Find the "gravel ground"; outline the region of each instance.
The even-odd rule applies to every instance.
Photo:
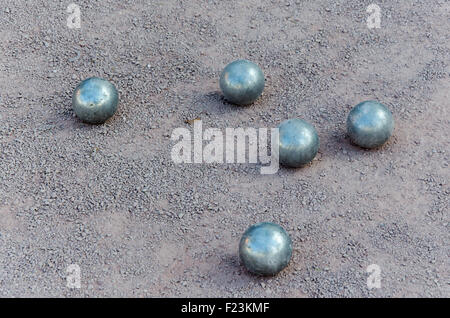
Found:
[[[101,1],[73,0],[81,7],[81,29],[68,29],[66,7],[73,1],[3,0],[0,10],[0,296],[110,297],[200,297],[449,297],[449,174],[450,0],[376,0],[381,9],[381,29],[369,29],[366,24],[368,1],[321,0],[287,1],[250,0],[242,1]],[[276,175],[260,175],[258,164],[173,164],[170,155],[172,130],[178,127],[192,128],[190,119],[201,118],[205,127],[274,127],[288,117],[300,117],[314,124],[322,141],[318,155],[311,165],[300,169],[280,169]],[[280,223],[293,238],[294,251],[290,266],[274,278],[261,278],[250,275],[239,263],[237,248],[240,236],[249,225],[261,220]],[[397,121],[394,135],[382,149],[367,151],[351,145],[345,133],[345,119],[352,106],[366,99],[376,99],[388,105]],[[92,126],[81,123],[71,109],[71,93],[79,81],[92,75],[110,79],[120,91],[119,112],[104,125]],[[225,102],[219,93],[218,78],[223,66],[240,57],[259,63],[266,76],[266,87],[262,97],[250,107],[236,107]],[[68,265],[79,264],[81,271],[81,288],[70,289],[65,285]],[[376,263],[381,268],[381,289],[368,289],[366,267]]]

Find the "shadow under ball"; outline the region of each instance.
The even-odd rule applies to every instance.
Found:
[[[92,77],[81,82],[74,91],[72,99],[72,104],[75,114],[84,122],[92,124],[101,124],[114,115],[117,109],[118,101],[118,92],[114,85],[108,81],[102,78]]]
[[[285,166],[297,168],[302,166],[312,161],[318,152],[319,146],[319,138],[314,126],[304,120],[294,118],[296,119],[289,119],[283,122],[279,126],[279,162]]]
[[[290,260],[292,253],[292,242],[289,236],[283,228],[277,224],[266,222],[253,225],[247,229],[240,240],[239,249],[239,255],[242,262],[247,269],[254,274],[267,276],[276,274],[286,267]]]
[[[247,105],[252,103],[262,94],[265,83],[264,74],[258,65],[246,60],[237,60],[227,65],[224,69],[220,77],[220,87],[225,98],[230,102],[239,105]]]
[[[352,142],[357,145],[364,148],[375,148],[384,144],[392,134],[394,127],[394,122],[392,114],[386,106],[376,101],[365,101],[355,106],[350,112],[347,119],[347,132]]]

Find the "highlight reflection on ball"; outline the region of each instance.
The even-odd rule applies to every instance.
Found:
[[[118,103],[118,92],[114,85],[108,81],[102,78],[92,77],[81,82],[74,91],[72,98],[72,104],[74,112],[82,121],[93,124],[102,124],[116,112]]]
[[[220,77],[220,87],[225,98],[230,102],[239,105],[245,105],[253,103],[262,93],[264,88],[265,82],[264,75],[259,66],[252,62],[245,60],[237,60],[227,65],[224,69]]]
[[[287,266],[290,260],[292,253],[292,242],[289,236],[283,228],[275,223],[263,222],[254,225],[248,228],[241,238],[239,246],[239,252],[240,258],[245,267],[251,272],[258,275],[275,275]]]
[[[312,161],[318,152],[319,146],[319,137],[314,127],[309,123],[301,119],[294,118],[296,119],[289,119],[283,122],[279,126],[279,160],[281,164],[291,167],[300,167]]]
[[[364,148],[374,148],[383,145],[389,138],[392,134],[394,127],[394,122],[392,114],[386,106],[376,101],[365,101],[355,106],[350,112],[347,119],[347,132],[352,142]]]

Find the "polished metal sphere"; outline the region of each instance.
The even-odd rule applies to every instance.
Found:
[[[312,161],[318,152],[319,146],[319,137],[314,127],[306,121],[297,118],[284,121],[279,126],[279,162],[284,165],[290,167],[300,167]]]
[[[227,65],[220,76],[220,87],[226,99],[230,102],[239,105],[247,105],[252,103],[262,94],[265,83],[264,74],[258,65],[246,60],[237,60]]]
[[[289,236],[281,226],[273,223],[263,222],[249,227],[243,235],[240,241],[239,248],[239,255],[242,262],[247,269],[251,272],[258,275],[275,275],[287,266],[290,260],[292,253],[292,242]]]
[[[352,142],[364,148],[374,148],[383,145],[389,138],[392,134],[394,127],[394,122],[392,114],[386,106],[376,101],[365,101],[355,106],[350,112],[347,119],[347,132]]]
[[[83,121],[92,124],[102,124],[116,112],[118,103],[118,92],[114,85],[108,81],[102,78],[92,77],[81,82],[76,88],[73,94],[72,100],[72,104],[75,114]]]

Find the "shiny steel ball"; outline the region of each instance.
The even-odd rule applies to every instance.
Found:
[[[290,167],[300,167],[312,161],[318,152],[319,146],[319,137],[314,127],[309,123],[301,119],[294,118],[296,119],[289,119],[283,122],[279,126],[279,162],[284,165]]]
[[[118,101],[118,92],[114,85],[108,81],[102,78],[92,77],[81,82],[74,91],[72,99],[72,104],[75,114],[84,122],[92,124],[99,124],[103,123],[108,119],[113,116],[117,109]]]
[[[220,77],[220,87],[226,99],[230,102],[239,105],[247,105],[252,103],[262,94],[265,83],[264,74],[258,65],[246,60],[237,60],[227,65],[224,69]]]
[[[364,148],[375,148],[384,144],[392,134],[394,127],[394,122],[392,114],[386,106],[376,101],[365,101],[355,106],[350,112],[347,119],[347,132],[352,142]]]
[[[239,248],[239,255],[242,262],[247,269],[251,272],[258,275],[275,275],[287,266],[290,260],[292,253],[292,242],[289,236],[281,226],[273,223],[263,222],[249,227],[243,235],[240,241]]]

